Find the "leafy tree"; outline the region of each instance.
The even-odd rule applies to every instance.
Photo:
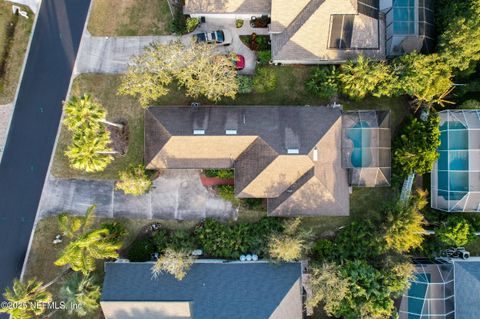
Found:
[[[387,63],[374,61],[360,54],[356,62],[351,60],[341,66],[338,78],[342,93],[354,100],[359,100],[370,94],[377,97],[384,96],[390,96],[396,94],[397,89],[397,78],[395,74]]]
[[[228,57],[216,53],[214,45],[193,42],[187,46],[178,41],[167,44],[153,43],[145,49],[144,53],[132,59],[126,74],[122,77],[122,81],[119,90],[120,94],[138,97],[142,106],[146,107],[152,102],[169,93],[169,85],[175,80],[186,89],[186,94],[195,98],[200,96],[204,96],[213,101],[217,101],[223,97],[234,98],[238,91],[238,86],[235,67]]]
[[[392,256],[387,256],[384,261],[384,264],[381,270],[385,277],[385,284],[388,288],[394,298],[398,298],[408,289],[410,285],[410,281],[413,277],[415,268],[411,261],[403,255],[394,255]]]
[[[443,1],[444,8],[442,12],[446,18],[444,19],[443,32],[440,36],[438,46],[440,52],[450,66],[461,71],[466,70],[470,67],[472,63],[480,60],[480,0],[468,0],[466,1]]]
[[[268,67],[262,67],[257,69],[254,77],[253,82],[254,89],[256,93],[266,93],[275,90],[277,83],[277,75],[273,69]]]
[[[105,228],[90,231],[80,236],[76,239],[70,242],[61,253],[59,258],[54,263],[55,265],[60,266],[69,265],[72,270],[82,272],[82,274],[87,275],[95,270],[95,261],[110,258],[118,258],[118,251],[123,243],[112,240],[110,230]]]
[[[194,263],[194,258],[190,252],[181,250],[177,251],[167,247],[163,255],[162,254],[151,269],[153,278],[157,278],[162,272],[166,272],[174,276],[178,280],[182,280],[186,275],[188,271]]]
[[[448,218],[446,222],[441,225],[441,226],[434,231],[439,240],[444,244],[451,247],[457,247],[466,246],[470,242],[476,239],[475,231],[471,225],[468,221],[460,217],[453,216]]]
[[[307,91],[323,99],[329,100],[338,94],[338,73],[335,67],[317,67],[311,70],[310,75],[305,85]]]
[[[440,129],[439,131],[440,117],[436,114],[432,114],[427,121],[420,121],[415,118],[408,119],[407,124],[402,127],[398,136],[394,141],[393,164],[394,171],[401,176],[407,176],[414,172],[421,175],[428,173],[433,169],[433,163],[438,159],[438,154],[437,149],[440,144]]]
[[[197,27],[200,22],[200,19],[198,18],[193,18],[190,17],[186,18],[186,32],[189,33],[194,31]]]
[[[342,260],[351,259],[368,259],[373,258],[381,254],[385,249],[385,245],[382,238],[377,233],[378,226],[369,220],[364,221],[354,221],[339,232],[335,239],[335,248],[334,252],[336,259]]]
[[[115,188],[118,190],[122,190],[125,194],[129,194],[137,196],[142,195],[148,192],[152,186],[152,181],[146,173],[145,168],[142,164],[136,166],[132,166],[127,170],[119,172],[119,181],[117,181]]]
[[[78,130],[90,129],[95,131],[101,129],[100,123],[106,124],[120,128],[123,128],[123,125],[111,122],[106,120],[107,112],[105,108],[97,102],[94,101],[92,95],[86,94],[81,97],[72,96],[64,106],[64,124],[69,130],[74,132]]]
[[[60,294],[66,302],[67,311],[70,316],[75,315],[79,317],[84,317],[90,314],[99,308],[99,301],[101,293],[100,285],[96,284],[94,278],[90,276],[84,276],[78,273],[74,273],[69,276],[64,281],[60,290]]]
[[[113,160],[112,154],[117,153],[108,145],[111,143],[110,139],[110,135],[108,131],[104,130],[95,131],[90,129],[85,129],[74,134],[71,145],[70,144],[65,152],[65,156],[69,159],[70,165],[73,169],[82,170],[90,173],[103,171]]]
[[[10,315],[15,319],[24,319],[37,318],[45,312],[46,308],[41,305],[52,301],[52,294],[46,290],[47,287],[43,285],[43,283],[34,279],[29,280],[24,283],[15,278],[12,288],[6,288],[3,296],[5,300],[12,303],[12,307],[0,307],[0,313],[6,313]]]
[[[297,218],[284,222],[284,229],[282,233],[275,233],[270,237],[269,244],[269,253],[272,258],[278,259],[284,261],[290,261],[299,260],[302,256],[306,249],[306,240],[307,234],[298,227],[300,227],[301,219]]]
[[[450,102],[444,99],[451,91],[453,87],[451,67],[440,55],[436,54],[423,55],[415,52],[398,57],[394,62],[394,67],[399,77],[399,85],[407,94],[414,97],[417,109],[423,106],[429,108],[436,104],[444,106]]]
[[[80,234],[84,234],[90,229],[93,224],[95,216],[95,211],[96,205],[91,205],[87,210],[85,216],[74,216],[70,214],[65,212],[59,215],[58,216],[58,222],[59,228],[62,234],[68,238],[72,239]]]
[[[410,250],[418,247],[422,244],[425,231],[423,227],[424,223],[424,219],[419,210],[423,208],[424,203],[424,199],[415,199],[406,204],[401,202],[396,204],[386,212],[386,229],[385,238],[387,247],[401,253],[410,251]],[[427,192],[419,192],[420,196],[426,196]]]

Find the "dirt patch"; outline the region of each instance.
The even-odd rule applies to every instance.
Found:
[[[107,129],[110,133],[111,145],[112,149],[117,152],[120,156],[124,156],[127,153],[128,149],[129,135],[129,131],[128,124],[126,120],[121,120],[121,119],[114,122],[123,125],[122,129],[115,126],[109,125],[108,124]]]

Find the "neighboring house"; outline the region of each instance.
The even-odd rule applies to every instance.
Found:
[[[400,319],[465,319],[480,318],[480,257],[472,258],[467,261],[462,260],[442,261],[440,260],[433,262],[425,260],[416,262],[415,275],[411,282],[411,286],[405,293],[402,298],[399,310]]]
[[[267,198],[267,212],[271,216],[310,216],[325,215],[344,216],[349,214],[349,176],[355,186],[383,186],[389,184],[390,172],[376,169],[390,166],[389,157],[387,162],[379,157],[383,152],[376,152],[379,141],[389,141],[381,147],[390,147],[389,129],[379,128],[388,124],[388,112],[354,112],[363,116],[355,121],[347,121],[342,131],[342,112],[339,108],[299,106],[279,107],[202,107],[198,108],[186,107],[151,107],[145,113],[145,152],[144,159],[147,169],[184,169],[233,168],[235,172],[235,195],[240,198]],[[368,174],[354,174],[360,170],[367,167],[374,170]],[[359,123],[361,130],[351,127]],[[345,153],[341,155],[343,142]],[[352,131],[349,137],[346,130]]]
[[[357,58],[360,54],[375,59],[381,59],[414,51],[428,52],[432,50],[434,34],[433,9],[433,0],[269,0],[185,0],[184,13],[196,17],[204,17],[208,20],[218,18],[245,19],[267,15],[272,19],[269,28],[271,40],[272,62],[284,64],[309,64],[338,63]]]
[[[302,270],[301,263],[231,262],[205,260],[194,263],[183,280],[179,281],[169,274],[164,273],[152,279],[151,268],[154,263],[105,263],[105,276],[100,303],[106,319],[184,319],[188,318],[203,319],[219,318],[272,319],[301,319],[303,315],[303,305]]]
[[[440,136],[441,144],[439,148],[439,158],[434,164],[431,176],[431,207],[437,209],[452,212],[480,212],[480,110],[446,110],[440,112],[441,121],[440,126],[441,135]]]

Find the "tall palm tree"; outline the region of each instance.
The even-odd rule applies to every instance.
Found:
[[[11,307],[0,307],[0,313],[6,313],[12,316],[13,319],[25,319],[36,318],[42,314],[47,309],[41,305],[52,301],[52,294],[46,290],[49,285],[44,286],[42,282],[32,279],[24,283],[15,278],[12,288],[6,288],[5,292],[3,295],[6,301],[11,302],[13,306]]]
[[[86,275],[95,270],[95,261],[98,260],[112,258],[119,258],[118,250],[122,246],[122,242],[116,242],[112,240],[110,230],[105,228],[98,229],[88,232],[68,244],[54,264],[58,266],[62,266],[69,265],[72,270],[81,272]]]
[[[68,238],[72,239],[79,234],[83,234],[87,232],[93,224],[95,215],[95,211],[96,205],[91,205],[87,210],[85,216],[73,216],[68,213],[64,212],[58,216],[58,224],[61,232]]]
[[[108,131],[102,130],[97,132],[90,129],[86,129],[75,134],[72,140],[72,144],[68,148],[65,154],[69,159],[72,168],[89,172],[96,172],[103,171],[113,160],[111,154],[115,154],[117,153],[110,148],[110,136]]]
[[[64,124],[69,130],[74,131],[81,128],[99,129],[101,123],[102,123],[120,128],[123,128],[123,125],[111,122],[106,120],[107,112],[105,108],[94,100],[92,96],[88,94],[85,94],[81,97],[72,96],[70,100],[65,103],[64,108]]]
[[[99,308],[99,299],[101,294],[101,290],[99,285],[95,283],[95,279],[90,276],[84,276],[79,273],[73,273],[64,280],[60,292],[60,296],[66,301],[66,305],[69,315],[76,315],[80,317],[84,317],[91,313]]]

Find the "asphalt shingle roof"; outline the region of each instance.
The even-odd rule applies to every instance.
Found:
[[[467,319],[480,318],[480,262],[467,261],[463,262],[461,261],[455,261],[455,319]]]

